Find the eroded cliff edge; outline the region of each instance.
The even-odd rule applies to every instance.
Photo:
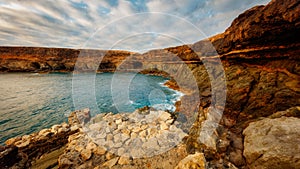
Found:
[[[194,44],[150,51],[143,54],[115,51],[92,51],[68,49],[20,48],[4,47],[0,49],[2,71],[28,71],[32,72],[65,71],[72,71],[79,55],[85,58],[77,67],[83,70],[95,70],[95,66],[86,60],[107,56],[103,61],[104,65],[97,67],[98,71],[113,71],[117,69],[121,70],[140,71],[147,73],[169,72],[164,75],[175,74],[182,79],[170,80],[169,85],[175,87],[181,82],[180,90],[186,90],[189,95],[182,98],[182,106],[180,111],[191,112],[198,111],[198,117],[185,141],[188,153],[200,152],[204,154],[208,167],[217,168],[222,168],[234,165],[239,168],[255,168],[260,167],[253,155],[257,152],[249,153],[249,139],[253,134],[247,130],[249,124],[271,123],[276,127],[277,120],[273,121],[268,119],[279,119],[285,122],[294,120],[285,120],[282,116],[299,118],[300,92],[300,67],[299,63],[300,43],[299,39],[300,21],[300,2],[296,0],[289,0],[285,1],[273,0],[268,5],[255,7],[248,10],[235,19],[230,27],[223,33]],[[199,141],[199,134],[203,123],[207,118],[213,98],[210,93],[211,85],[209,73],[217,79],[222,79],[221,74],[224,68],[226,79],[226,103],[222,118],[211,140],[212,144],[210,148]],[[188,83],[184,83],[186,71],[184,65],[188,66],[197,82],[201,101],[198,107],[189,106],[189,99],[193,98],[193,92]],[[289,151],[298,146],[296,141],[281,151]],[[207,72],[207,66],[203,65],[202,60],[208,60],[213,72]],[[223,69],[219,69],[215,61],[216,57],[222,60]],[[296,164],[290,166],[284,161],[278,164],[278,168],[287,166],[297,168]],[[266,163],[269,159],[260,158],[261,162],[268,167]],[[225,89],[215,84],[216,91]],[[258,157],[266,157],[268,151],[267,150]],[[285,135],[284,130],[280,132]],[[246,143],[243,142],[246,136]],[[223,105],[213,105],[217,107]],[[265,120],[260,122],[261,118]]]

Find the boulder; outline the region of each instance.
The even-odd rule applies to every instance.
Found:
[[[266,168],[278,169],[287,168],[291,169],[296,168],[300,168],[300,131],[300,119],[293,117],[282,117],[280,118],[272,119],[266,118],[262,120],[256,122],[252,122],[243,132],[245,137],[244,142],[244,151],[243,153],[246,159],[249,168],[261,169]]]
[[[76,124],[87,123],[91,118],[90,110],[87,107],[86,109],[80,110],[75,111],[70,114],[68,118],[68,121],[71,126]]]

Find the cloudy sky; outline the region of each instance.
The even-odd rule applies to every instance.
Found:
[[[143,51],[151,49],[193,43],[205,38],[222,32],[231,24],[232,20],[245,10],[257,5],[267,4],[270,0],[162,0],[90,0],[86,1],[76,0],[0,0],[0,46],[32,46],[55,47],[82,48],[109,49],[122,49],[136,51]]]

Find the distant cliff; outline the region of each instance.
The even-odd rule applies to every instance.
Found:
[[[41,72],[64,71],[73,71],[78,58],[81,58],[86,61],[86,64],[78,65],[78,68],[85,69],[89,70],[94,59],[102,59],[99,69],[109,71],[116,68],[121,61],[133,52],[121,51],[116,51],[94,50],[83,49],[79,50],[75,49],[55,48],[28,47],[0,47],[0,71],[7,72]],[[92,59],[92,62],[88,61]]]

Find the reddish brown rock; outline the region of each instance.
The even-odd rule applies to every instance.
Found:
[[[254,49],[258,49],[264,47],[271,49],[271,47],[278,48],[295,47],[299,44],[300,14],[300,5],[299,1],[295,0],[279,1],[281,0],[272,0],[268,5],[264,6],[257,6],[252,8],[241,14],[234,20],[229,28],[222,34],[213,38],[213,43],[217,50],[219,54],[224,54],[233,51],[237,50]],[[296,56],[289,56],[293,58],[299,58]],[[266,57],[265,55],[260,57]],[[271,57],[275,57],[270,55],[269,55]]]
[[[121,51],[90,50],[84,49],[79,50],[75,49],[55,48],[28,47],[27,47],[0,47],[0,71],[9,72],[54,72],[52,71],[66,72],[73,71],[75,66],[77,71],[114,71],[122,61],[128,56],[134,53],[131,52]]]

